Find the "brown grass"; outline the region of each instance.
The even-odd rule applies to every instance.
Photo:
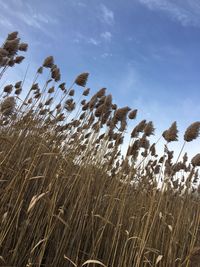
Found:
[[[112,95],[107,95],[104,87],[87,100],[89,89],[85,88],[88,77],[86,72],[77,76],[71,87],[67,88],[64,82],[58,83],[61,78],[60,70],[52,57],[47,57],[39,69],[29,90],[23,87],[23,82],[18,82],[12,87],[3,88],[1,95],[0,130],[0,266],[95,266],[118,267],[162,266],[166,267],[181,266],[199,266],[200,228],[200,212],[199,197],[200,189],[198,182],[199,153],[190,163],[186,154],[181,159],[181,152],[178,161],[174,161],[173,155],[166,143],[164,155],[156,155],[156,144],[150,144],[149,136],[155,133],[153,123],[142,120],[131,133],[129,146],[126,155],[121,155],[121,149],[128,124],[133,123],[130,119],[135,119],[138,110],[130,111],[129,107],[118,108],[112,101]],[[19,62],[18,53],[27,51],[27,44],[21,43],[16,32],[10,34],[0,50],[0,75],[1,79],[7,69]],[[187,128],[185,141],[191,141],[199,136],[200,123],[196,122],[193,129]],[[169,142],[177,140],[177,127],[175,122],[165,133],[164,137]],[[39,76],[47,73],[52,77],[42,85],[38,83]],[[18,89],[17,93],[13,91],[14,86]]]

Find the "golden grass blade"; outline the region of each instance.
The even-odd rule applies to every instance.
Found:
[[[29,180],[34,180],[44,178],[44,176],[37,176],[33,177],[27,178]]]
[[[162,260],[163,256],[164,255],[159,255],[156,260],[155,266],[156,265]]]
[[[84,266],[88,264],[96,264],[100,265],[104,267],[108,267],[106,265],[101,262],[97,260],[88,260],[86,261],[81,265]]]
[[[70,259],[65,255],[64,254],[64,259],[68,260],[74,267],[77,267],[77,264],[76,264]]]
[[[37,247],[46,240],[46,238],[41,240],[33,247],[33,248],[30,253],[32,254]]]
[[[50,191],[46,191],[48,192],[42,193],[39,195],[37,195],[33,196],[30,202],[27,212],[28,214],[30,212],[38,201]]]

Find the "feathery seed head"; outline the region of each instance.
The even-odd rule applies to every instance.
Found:
[[[16,96],[17,95],[20,95],[22,91],[22,88],[17,88],[15,91]]]
[[[59,87],[63,92],[65,89],[65,82],[64,82],[60,84],[59,83]]]
[[[13,86],[12,84],[8,84],[10,85],[6,85],[4,88],[4,92],[8,94],[10,94],[12,92]]]
[[[89,102],[87,103],[81,105],[83,105],[82,110],[84,111],[88,109],[89,107]]]
[[[17,89],[21,87],[22,83],[22,81],[19,81],[15,83],[15,88]]]
[[[8,64],[7,62],[8,66],[13,67],[15,65],[15,61],[12,57],[8,62]]]
[[[50,98],[46,101],[44,105],[46,105],[46,106],[51,104],[51,103],[53,99],[53,97]]]
[[[29,104],[31,104],[33,100],[32,98],[29,98],[27,102]]]
[[[6,97],[8,98],[4,98],[6,99],[1,103],[0,108],[1,113],[5,116],[8,116],[12,114],[14,110],[15,106],[15,98],[13,97]]]
[[[153,143],[150,148],[151,155],[154,156],[156,155],[156,149],[155,145],[157,144]]]
[[[8,57],[4,57],[0,55],[0,66],[2,67],[7,65],[9,61]]]
[[[51,68],[51,78],[55,80],[56,82],[60,80],[61,79],[60,70],[58,67],[53,67],[55,68]]]
[[[143,120],[140,122],[139,123],[136,127],[137,127],[137,132],[142,132],[144,129],[146,125],[146,120]]]
[[[106,89],[107,88],[103,88],[99,90],[96,94],[97,97],[100,98],[105,95]]]
[[[163,155],[161,158],[160,156],[159,163],[163,163],[165,158]]]
[[[176,120],[175,122],[173,122],[169,129],[164,131],[162,135],[167,142],[176,141],[178,140],[178,136],[177,134],[178,132]]]
[[[112,104],[111,107],[113,110],[117,110],[117,105],[116,104]]]
[[[81,102],[81,105],[85,105],[86,104],[86,100],[84,98]]]
[[[34,83],[31,88],[31,90],[38,90],[39,88],[39,87],[38,83]]]
[[[154,129],[153,122],[151,121],[149,122],[148,122],[144,128],[144,132],[146,136],[154,135],[155,127]]]
[[[14,60],[16,64],[20,64],[24,59],[26,57],[22,56],[16,56],[15,60]]]
[[[184,139],[187,143],[188,142],[195,140],[199,135],[200,131],[200,121],[199,121],[192,123],[186,130],[184,135]]]
[[[69,92],[69,96],[74,96],[75,90],[73,89],[72,88]]]
[[[7,40],[13,40],[17,38],[18,34],[18,33],[19,32],[15,31],[13,32],[9,34],[8,33]]]
[[[34,97],[36,99],[40,98],[41,97],[41,93],[36,93]]]
[[[38,68],[37,73],[42,74],[43,70],[43,67],[42,66]]]
[[[191,161],[191,162],[193,166],[194,167],[198,167],[196,166],[200,167],[200,153],[199,153],[193,157]]]
[[[147,139],[145,134],[143,134],[142,138],[140,138],[139,142],[139,146],[143,148],[148,149],[150,145],[149,141]]]
[[[135,126],[131,133],[131,138],[135,138],[138,137],[139,133],[137,129],[137,125],[136,128]]]
[[[50,94],[54,92],[55,90],[54,86],[52,86],[52,87],[48,89],[48,93]]]
[[[0,48],[0,56],[3,57],[7,56],[8,55],[8,51],[6,49],[2,48]]]
[[[99,106],[95,111],[95,115],[96,117],[100,117],[105,109],[105,106],[103,104]]]
[[[131,120],[136,118],[137,114],[137,110],[138,111],[136,108],[135,110],[131,110],[128,116],[130,118],[128,119],[132,119]]]
[[[18,37],[17,39],[11,40],[7,40],[4,45],[3,48],[8,52],[10,56],[15,55],[17,53],[20,39]]]
[[[105,99],[104,104],[107,108],[110,108],[112,105],[112,95],[110,94],[108,95],[107,95]]]
[[[89,102],[89,104],[88,104],[91,111],[93,110],[97,101],[97,96],[95,95],[97,94],[93,95]]]
[[[53,56],[49,56],[46,58],[45,59],[43,63],[43,67],[50,68],[52,68],[54,64],[54,60]]]
[[[28,48],[28,44],[26,43],[20,43],[18,48],[19,48],[20,51],[26,52]]]
[[[88,79],[89,73],[85,72],[87,73],[83,73],[77,76],[74,82],[78,85],[84,87],[85,87]]]
[[[183,163],[185,164],[186,163],[188,159],[187,152],[186,152],[183,157]]]
[[[127,114],[130,110],[131,109],[127,106],[116,110],[115,113],[114,117],[116,121],[122,121],[125,117],[126,119]]]
[[[83,91],[82,95],[87,96],[89,95],[90,89],[91,88],[88,88]]]

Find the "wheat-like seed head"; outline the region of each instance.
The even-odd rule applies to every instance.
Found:
[[[16,56],[14,61],[16,64],[20,64],[25,58],[24,56]]]
[[[186,142],[190,142],[194,140],[199,136],[200,130],[200,121],[199,121],[192,123],[186,130],[184,135],[184,139]]]
[[[21,51],[26,52],[28,49],[28,44],[26,43],[20,43],[18,48],[20,52]]]
[[[97,97],[100,98],[104,96],[105,96],[106,88],[103,88],[99,90],[96,94]]]
[[[4,88],[4,92],[8,94],[10,94],[12,92],[13,86],[12,84],[8,84],[10,85],[6,85]]]
[[[90,89],[91,88],[88,88],[83,91],[82,95],[87,96],[89,95]]]
[[[54,64],[54,60],[53,56],[49,56],[44,60],[43,65],[43,67],[50,68],[52,68]]]
[[[2,57],[6,57],[8,55],[8,51],[6,49],[2,48],[0,48],[0,56]]]
[[[60,81],[61,77],[60,70],[57,66],[53,66],[51,69],[51,78],[55,80],[56,82]]]
[[[149,122],[148,122],[144,128],[144,132],[146,136],[149,136],[154,134],[155,129],[153,125],[153,122],[151,121]]]
[[[89,73],[85,72],[86,73],[83,73],[77,76],[74,82],[78,85],[84,87],[85,87],[88,79]]]
[[[128,116],[130,120],[131,118],[131,120],[136,118],[138,110],[137,109],[135,109],[131,111],[130,112]]]
[[[16,31],[13,32],[8,34],[7,39],[8,40],[13,40],[17,38],[18,34],[18,32]]]
[[[74,88],[73,90],[72,88],[69,92],[69,96],[74,96],[75,92]]]
[[[22,85],[22,81],[17,81],[19,82],[16,82],[14,87],[17,89],[21,87]]]
[[[3,48],[8,52],[9,56],[12,56],[16,54],[17,53],[20,40],[18,37],[17,39],[11,40],[7,40],[4,45]]]
[[[192,158],[191,162],[194,167],[200,166],[200,153],[196,155]]]
[[[43,67],[42,66],[38,68],[37,72],[38,74],[42,74],[43,72]]]
[[[10,97],[5,98],[5,100],[1,103],[0,108],[1,113],[5,116],[8,116],[12,114],[14,110],[16,102],[14,97],[10,96]]]
[[[176,120],[175,122],[173,122],[169,129],[165,131],[164,131],[162,135],[167,142],[177,141],[178,140],[178,136],[177,134],[178,132]]]
[[[124,119],[125,117],[126,119],[126,116],[131,109],[127,106],[116,110],[114,117],[115,120],[116,118],[116,121],[120,121]]]

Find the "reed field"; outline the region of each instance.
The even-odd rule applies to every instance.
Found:
[[[156,150],[156,143],[151,144],[150,139],[155,129],[152,121],[143,120],[136,124],[135,119],[139,111],[131,107],[118,107],[113,101],[113,97],[104,87],[91,96],[87,84],[89,74],[84,72],[73,79],[69,88],[62,79],[60,71],[53,58],[49,55],[36,71],[31,87],[24,87],[24,80],[1,86],[0,93],[0,266],[25,267],[45,266],[50,267],[62,266],[67,267],[95,266],[114,267],[200,267],[200,191],[199,180],[200,154],[194,155],[191,161],[182,148],[177,159],[170,149],[170,143],[178,140],[178,131],[176,121],[159,137],[165,140],[164,155],[159,155]],[[3,80],[4,74],[8,69],[12,68],[10,76],[24,59],[28,45],[20,40],[18,32],[11,32],[0,48],[0,79]],[[200,130],[200,120],[188,126],[184,134],[183,146],[198,138]],[[122,153],[124,137],[130,124],[132,128],[126,153]]]

